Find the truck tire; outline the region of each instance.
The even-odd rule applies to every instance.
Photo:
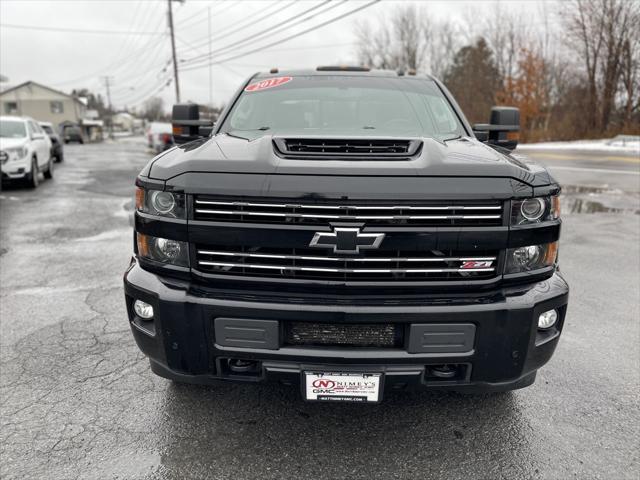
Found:
[[[44,178],[47,179],[52,179],[53,177],[53,170],[54,168],[53,163],[53,159],[54,158],[50,157],[47,168],[44,172]]]
[[[31,169],[29,174],[26,176],[27,187],[33,189],[37,188],[39,183],[37,164],[37,162],[35,155],[32,159]]]

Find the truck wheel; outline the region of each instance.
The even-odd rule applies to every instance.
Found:
[[[53,163],[53,159],[51,156],[48,163],[48,166],[44,173],[44,178],[47,179],[52,179],[53,177],[53,170],[54,168]]]
[[[30,173],[29,173],[26,178],[27,183],[27,187],[33,189],[37,188],[39,182],[36,157],[32,157],[32,161]]]

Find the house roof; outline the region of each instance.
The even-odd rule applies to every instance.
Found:
[[[79,99],[79,98],[74,96],[52,88],[34,81],[27,81],[17,85],[9,88],[0,92],[0,98],[6,94],[14,91],[29,85],[34,85],[60,95],[64,96],[84,105]]]

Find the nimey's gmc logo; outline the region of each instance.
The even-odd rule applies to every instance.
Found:
[[[313,387],[317,388],[321,388],[330,389],[334,387],[335,387],[335,382],[331,380],[321,379],[317,379],[312,382]]]
[[[310,247],[333,248],[334,253],[359,253],[361,249],[377,249],[386,235],[383,233],[362,233],[360,228],[333,227],[333,232],[316,232],[309,245]]]

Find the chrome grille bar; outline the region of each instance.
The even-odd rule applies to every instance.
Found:
[[[344,209],[365,210],[499,210],[503,207],[499,205],[467,206],[463,205],[457,206],[453,205],[443,206],[420,206],[408,205],[404,206],[400,205],[387,206],[383,205],[373,206],[343,205],[323,205],[301,204],[274,204],[268,203],[236,202],[213,201],[196,199],[196,204],[207,205],[233,206],[238,207],[253,207],[276,208],[325,209],[346,210]]]
[[[343,219],[368,220],[438,220],[461,219],[500,219],[502,215],[406,215],[339,215],[317,214],[284,213],[278,212],[264,212],[237,210],[218,210],[196,209],[196,213],[227,215],[236,215],[259,216],[267,217],[271,216],[280,217],[303,218]]]
[[[367,222],[369,226],[454,226],[502,226],[504,210],[503,204],[497,201],[488,201],[484,204],[452,201],[428,202],[418,202],[409,204],[364,202],[339,204],[339,200],[315,199],[304,202],[298,199],[291,201],[262,201],[255,199],[218,198],[214,196],[198,195],[194,197],[193,210],[194,220],[221,222],[317,225],[325,225],[329,222],[349,222],[358,221]]]
[[[396,268],[392,269],[365,269],[343,268],[309,267],[264,265],[239,263],[217,262],[213,262],[200,260],[197,262],[201,265],[220,267],[282,270],[317,272],[344,273],[449,273],[454,272],[458,273],[467,272],[493,272],[495,269],[491,267],[487,268],[473,268],[465,269],[457,268],[435,269],[416,269],[404,268],[400,269]]]
[[[337,261],[342,262],[346,261],[359,262],[433,262],[476,261],[495,261],[497,257],[428,257],[424,258],[416,257],[388,257],[384,258],[380,257],[328,257],[295,255],[287,255],[237,252],[233,252],[213,250],[198,250],[199,255],[221,256],[244,257],[268,259],[302,260],[317,261]],[[472,269],[463,269],[467,271]]]

